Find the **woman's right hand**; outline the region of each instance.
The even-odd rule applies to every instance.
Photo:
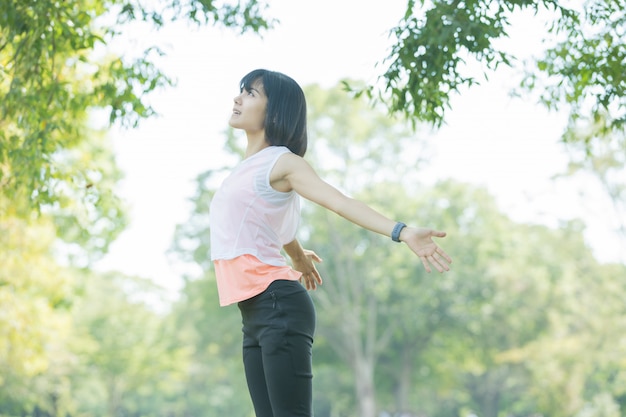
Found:
[[[292,258],[293,268],[302,273],[300,280],[307,290],[315,290],[317,286],[322,284],[322,279],[314,263],[314,262],[321,263],[322,259],[312,250],[303,249],[304,257],[299,257],[295,259]]]

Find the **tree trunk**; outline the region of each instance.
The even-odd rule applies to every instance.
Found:
[[[395,393],[396,412],[405,412],[409,410],[409,394],[412,380],[413,364],[415,352],[414,349],[404,344],[401,355],[401,367],[399,370],[396,382]]]
[[[480,406],[480,415],[486,417],[498,417],[500,398],[503,389],[505,389],[506,375],[500,368],[485,372],[481,375],[471,378],[468,388],[473,400]]]
[[[117,381],[117,377],[113,376],[109,381],[108,386],[107,417],[116,417],[121,404],[121,390],[119,385]]]
[[[365,358],[361,355],[357,355],[354,362],[355,380],[355,390],[358,406],[359,417],[376,417],[376,406],[374,380],[374,362],[369,358]]]

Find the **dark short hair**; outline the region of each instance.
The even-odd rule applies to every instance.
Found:
[[[252,71],[243,77],[240,83],[240,89],[249,91],[257,81],[262,83],[267,100],[266,116],[264,124],[266,140],[270,145],[286,147],[299,156],[304,156],[307,149],[307,113],[305,97],[303,91],[296,81],[283,73],[262,69]]]

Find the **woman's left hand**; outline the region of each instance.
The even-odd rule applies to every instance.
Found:
[[[452,260],[446,252],[433,241],[433,238],[442,238],[446,236],[446,232],[425,228],[406,227],[401,231],[400,239],[406,243],[409,247],[420,259],[426,271],[431,273],[431,265],[439,272],[449,271]]]

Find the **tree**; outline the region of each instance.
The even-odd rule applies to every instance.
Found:
[[[49,219],[42,219],[29,225],[22,219],[11,217],[0,220],[0,304],[3,310],[0,319],[0,415],[21,415],[37,408],[51,412],[56,409],[60,414],[67,410],[63,401],[68,399],[64,371],[73,360],[68,345],[72,327],[70,308],[74,299],[74,280],[71,271],[58,265],[55,261],[51,243],[55,240],[55,229]]]
[[[582,238],[571,238],[580,235],[575,226],[568,230],[555,232],[565,234],[560,241],[565,244],[558,250],[564,250],[573,255],[568,263],[560,263],[555,280],[550,283],[551,302],[545,313],[549,321],[549,330],[518,350],[514,350],[504,353],[503,360],[523,361],[534,378],[530,390],[538,405],[545,413],[556,416],[579,415],[622,415],[626,409],[625,387],[621,380],[624,374],[624,362],[616,347],[624,344],[624,303],[618,300],[623,299],[625,290],[624,283],[620,278],[626,273],[626,267],[617,264],[598,265],[587,250],[581,250]],[[608,413],[609,408],[616,408],[618,412]]]
[[[162,291],[146,280],[113,273],[103,275],[90,274],[83,278],[82,292],[73,309],[75,325],[74,334],[76,339],[73,348],[79,365],[72,375],[72,391],[77,414],[86,413],[105,416],[127,415],[176,415],[181,406],[188,369],[190,349],[177,343],[175,330],[170,321],[164,319],[165,315],[154,310],[157,306],[163,308]]]
[[[210,0],[177,0],[154,2],[149,6],[140,1],[104,0],[39,1],[5,0],[0,7],[0,186],[11,206],[1,205],[2,213],[10,211],[24,217],[43,210],[56,213],[64,223],[72,223],[72,229],[62,237],[81,244],[88,240],[95,249],[105,251],[108,244],[123,226],[122,206],[115,198],[114,187],[119,174],[101,162],[113,158],[107,146],[100,143],[98,130],[107,128],[93,123],[94,114],[106,114],[109,123],[130,127],[137,126],[140,120],[155,114],[147,99],[149,92],[172,84],[173,80],[157,67],[153,61],[163,52],[152,46],[135,57],[117,55],[105,49],[123,32],[124,25],[140,22],[159,28],[168,21],[183,19],[195,24],[220,24],[242,31],[262,32],[273,24],[262,16],[264,5],[257,1],[216,3]]]
[[[626,222],[621,214],[626,212],[626,172],[624,168],[626,164],[626,131],[613,129],[606,131],[604,120],[595,123],[591,121],[587,126],[577,128],[567,133],[565,138],[566,147],[570,156],[568,171],[562,174],[571,176],[589,174],[596,180],[605,192],[613,206],[616,220],[615,228],[623,238],[624,248],[626,248]]]
[[[382,87],[377,93],[373,86],[358,91],[380,98],[392,112],[398,112],[413,120],[430,122],[438,126],[444,122],[445,112],[449,107],[451,96],[480,82],[472,73],[472,63],[480,65],[486,77],[500,66],[513,66],[517,64],[514,54],[499,47],[498,40],[507,37],[512,14],[526,9],[548,18],[545,37],[548,46],[529,68],[526,76],[520,82],[525,90],[538,92],[541,102],[551,109],[565,105],[570,107],[570,131],[586,119],[588,123],[600,123],[604,131],[621,130],[626,122],[626,80],[622,69],[626,54],[624,35],[626,28],[626,8],[623,0],[589,0],[577,6],[567,6],[557,0],[500,0],[496,1],[476,0],[408,0],[405,14],[400,22],[391,32],[395,42],[388,57],[383,61],[386,69],[381,77]]]

